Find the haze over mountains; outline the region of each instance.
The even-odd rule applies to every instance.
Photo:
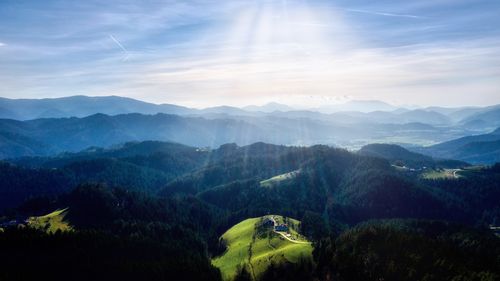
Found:
[[[325,115],[338,114],[333,116],[340,118],[347,116],[354,119],[371,120],[378,122],[402,123],[409,122],[419,122],[446,125],[458,123],[462,125],[474,122],[493,127],[500,125],[500,106],[447,108],[438,107],[416,108],[409,109],[404,107],[398,107],[381,101],[371,100],[355,100],[340,104],[325,105],[317,108],[298,109],[286,105],[273,102],[260,106],[252,105],[241,108],[226,106],[211,107],[203,109],[197,109],[171,104],[155,104],[129,98],[116,96],[91,97],[85,96],[71,96],[62,98],[36,99],[14,99],[0,98],[0,118],[20,120],[28,120],[42,118],[84,117],[98,113],[113,115],[132,113],[151,114],[160,113],[182,115],[200,115],[221,114],[251,116],[282,112],[292,112],[293,116],[327,118],[317,113]]]
[[[303,145],[326,144],[356,150],[367,144],[377,142],[398,144],[434,157],[454,159],[479,163],[491,163],[499,159],[499,133],[489,133],[500,127],[500,106],[478,108],[443,108],[435,107],[411,110],[392,106],[378,101],[354,101],[328,108],[330,114],[324,109],[296,110],[285,105],[274,103],[261,106],[250,106],[243,108],[225,106],[197,109],[168,104],[153,104],[118,96],[102,97],[75,96],[66,98],[34,100],[0,99],[0,154],[0,158],[12,158],[26,156],[43,156],[65,152],[76,152],[93,146],[106,147],[132,141],[154,140],[176,142],[193,146],[215,148],[226,143],[246,145],[256,142],[264,142],[288,145]]]

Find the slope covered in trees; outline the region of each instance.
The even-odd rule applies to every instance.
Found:
[[[497,245],[491,232],[485,232],[489,224],[498,225],[500,214],[500,169],[496,166],[466,170],[459,178],[436,180],[425,179],[417,172],[407,172],[393,167],[389,161],[380,157],[365,156],[326,146],[290,147],[259,143],[241,147],[230,143],[214,150],[203,150],[169,143],[147,142],[129,144],[111,149],[93,149],[78,153],[46,158],[24,158],[0,165],[3,207],[19,207],[5,211],[0,223],[8,222],[13,218],[24,219],[31,216],[42,216],[55,210],[68,208],[66,218],[75,232],[46,234],[26,229],[5,228],[0,240],[7,248],[0,256],[13,269],[2,272],[9,279],[19,268],[15,264],[35,263],[38,271],[48,275],[48,263],[60,258],[69,250],[73,253],[63,264],[67,269],[84,270],[88,267],[104,270],[103,276],[117,275],[126,280],[136,275],[116,272],[127,266],[153,280],[175,279],[192,280],[217,280],[221,274],[210,262],[213,257],[221,256],[226,249],[218,239],[233,226],[249,218],[277,214],[301,220],[300,231],[315,244],[314,262],[303,261],[271,263],[267,270],[259,272],[260,280],[321,280],[333,275],[339,280],[407,280],[440,280],[458,276],[467,280],[484,276],[484,280],[495,280],[498,273],[489,262],[478,264],[463,256],[496,258]],[[47,248],[22,246],[22,240],[61,246],[47,262],[42,261],[39,252]],[[406,219],[442,220],[479,227],[477,233],[449,223],[411,222]],[[263,186],[261,181],[294,171],[294,176]],[[355,226],[370,219],[405,219],[395,223],[375,222],[370,225]],[[119,260],[108,254],[96,259],[102,249],[122,254]],[[253,276],[251,272],[242,270],[234,276],[237,281]],[[31,256],[21,255],[8,262],[8,258],[16,249]],[[426,272],[436,270],[436,276],[412,275],[414,271]],[[443,255],[443,264],[431,264],[426,261]],[[81,253],[75,249],[77,243],[90,249]],[[386,259],[378,258],[385,247],[389,251]],[[349,275],[356,266],[363,269],[358,275]],[[175,268],[154,269],[168,264],[176,264]],[[403,247],[410,247],[409,252],[396,252]],[[466,241],[473,241],[469,248],[463,248]],[[190,267],[196,267],[200,271],[188,272]],[[388,265],[400,261],[394,268]],[[91,258],[91,263],[80,263]],[[443,248],[434,246],[443,242]],[[414,242],[418,247],[407,246]],[[348,249],[359,248],[355,253]],[[24,275],[29,281],[33,276]],[[372,259],[371,263],[360,263]]]

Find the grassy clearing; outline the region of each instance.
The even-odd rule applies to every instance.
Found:
[[[64,220],[68,210],[66,207],[66,209],[58,210],[46,215],[37,217],[30,217],[27,222],[28,226],[47,231],[49,233],[53,233],[59,230],[64,231],[68,231],[72,230],[72,228],[67,221]]]
[[[421,176],[425,179],[437,180],[444,179],[457,179],[461,177],[461,174],[459,174],[463,171],[460,169],[427,169]]]
[[[310,259],[312,254],[312,245],[294,229],[300,222],[296,220],[288,219],[290,226],[290,234],[302,243],[296,243],[286,240],[270,228],[265,228],[259,227],[264,217],[248,219],[237,224],[227,231],[221,238],[225,240],[227,244],[227,250],[223,255],[212,260],[213,265],[220,269],[224,280],[232,280],[236,275],[238,268],[245,267],[250,271],[254,278],[258,278],[267,268],[272,262],[279,263],[286,261],[291,262],[296,262],[301,258]],[[284,218],[280,216],[274,216],[278,224],[283,222]]]
[[[439,180],[440,179],[456,179],[464,177],[472,176],[474,174],[480,173],[487,167],[482,165],[474,165],[476,166],[471,166],[460,169],[428,169],[424,171],[421,175],[422,178],[427,179]]]
[[[275,176],[269,179],[264,180],[260,182],[260,185],[263,187],[270,187],[283,181],[292,179],[296,177],[300,172],[300,170],[296,170],[291,172]]]

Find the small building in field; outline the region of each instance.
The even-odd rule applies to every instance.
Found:
[[[281,225],[276,225],[275,227],[275,231],[280,232],[287,232],[289,229],[287,225],[285,224],[279,224]]]

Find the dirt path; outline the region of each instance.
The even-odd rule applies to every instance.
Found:
[[[274,232],[280,235],[287,240],[293,243],[300,244],[310,244],[310,242],[301,241],[297,241],[290,238],[285,235],[284,233],[275,231]]]

